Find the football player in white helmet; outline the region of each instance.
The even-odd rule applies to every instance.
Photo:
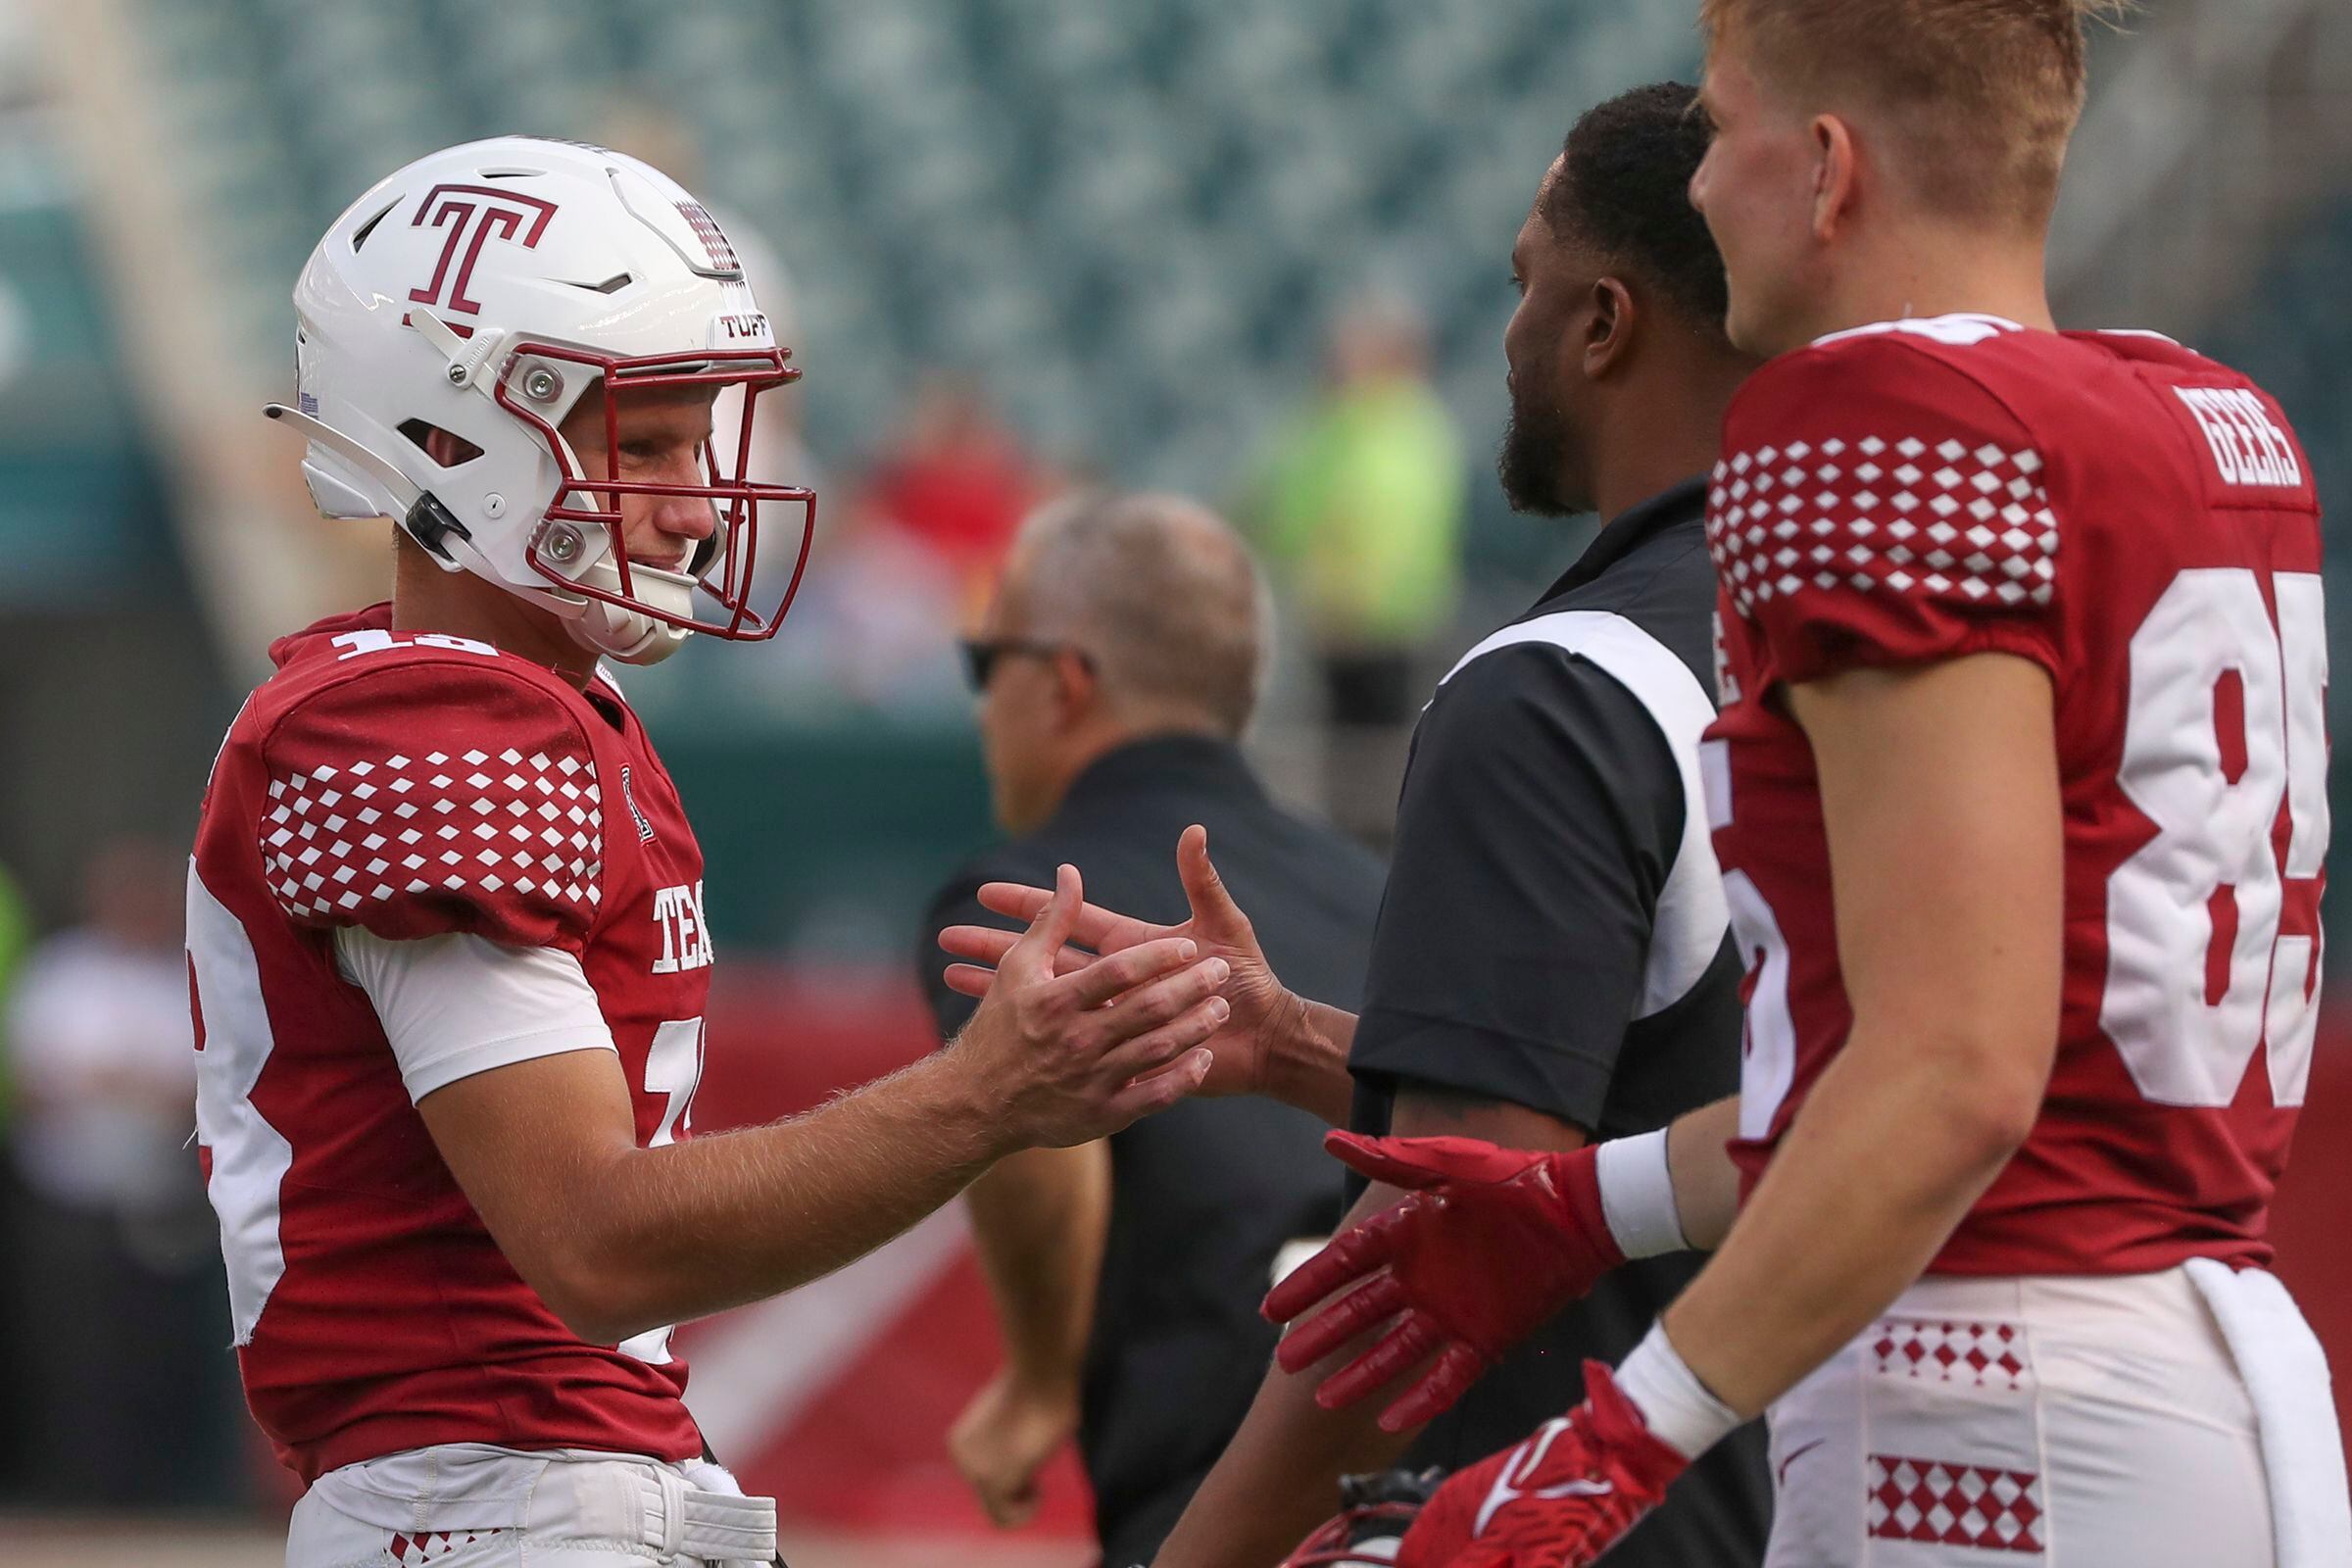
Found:
[[[1080,906],[1077,874],[949,1049],[789,1122],[690,1137],[715,947],[704,914],[702,855],[674,787],[601,661],[655,662],[694,632],[748,642],[772,636],[807,555],[813,497],[743,472],[758,395],[794,377],[721,230],[689,193],[641,161],[576,144],[508,136],[432,154],[378,183],[327,230],[298,283],[297,399],[270,412],[305,436],[308,484],[328,516],[395,518],[400,549],[393,600],[285,636],[214,764],[190,872],[187,923],[209,1196],[220,1215],[240,1366],[253,1411],[308,1491],[293,1512],[288,1568],[364,1562],[491,1568],[768,1562],[774,1512],[709,1461],[665,1325],[785,1291],[850,1261],[937,1207],[1006,1152],[1095,1141],[1199,1086],[1226,967],[1175,940],[1058,978],[1052,960]],[[793,563],[778,604],[754,606],[747,593],[763,551]],[[723,387],[744,389],[737,429],[712,433],[713,404]]]
[[[699,202],[658,171],[627,156],[562,142],[511,136],[451,149],[407,167],[347,209],[316,249],[297,285],[297,406],[270,409],[310,440],[303,469],[320,512],[333,518],[391,516],[439,567],[469,572],[556,615],[583,647],[625,662],[654,663],[695,631],[737,640],[771,637],[806,563],[816,503],[808,489],[750,480],[742,471],[758,394],[797,379],[723,233]],[[723,386],[744,389],[742,426],[703,445],[696,471],[634,474],[615,432],[623,404],[709,404]],[[635,559],[613,514],[628,511],[682,500],[719,513],[719,527],[677,561]],[[764,612],[747,599],[763,524],[780,520],[796,565],[780,604]]]

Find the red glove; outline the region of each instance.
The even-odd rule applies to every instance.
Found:
[[[1617,1388],[1603,1362],[1585,1362],[1587,1401],[1540,1430],[1528,1441],[1449,1478],[1419,1515],[1396,1555],[1397,1568],[1581,1568],[1598,1558],[1655,1505],[1690,1461],[1651,1434],[1640,1410]]]
[[[1266,1298],[1262,1310],[1274,1322],[1288,1322],[1341,1290],[1354,1289],[1281,1340],[1276,1359],[1295,1374],[1394,1317],[1378,1344],[1320,1385],[1315,1397],[1325,1409],[1356,1402],[1436,1352],[1437,1362],[1379,1419],[1381,1428],[1395,1433],[1435,1417],[1459,1397],[1500,1355],[1627,1259],[1604,1219],[1592,1146],[1553,1155],[1508,1150],[1460,1138],[1372,1139],[1335,1130],[1324,1141],[1331,1153],[1374,1180],[1415,1190],[1401,1202],[1350,1228],[1282,1281]]]

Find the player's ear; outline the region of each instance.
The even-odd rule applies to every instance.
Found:
[[[1638,321],[1638,309],[1630,292],[1620,278],[1605,275],[1593,282],[1582,343],[1582,372],[1588,380],[1600,381],[1626,360]]]
[[[1057,708],[1065,727],[1073,727],[1092,714],[1101,698],[1101,681],[1092,658],[1083,651],[1075,648],[1061,648],[1053,655],[1053,667]]]
[[[1816,116],[1811,125],[1814,159],[1811,226],[1815,239],[1825,242],[1833,238],[1848,217],[1858,194],[1858,151],[1850,126],[1837,115]]]

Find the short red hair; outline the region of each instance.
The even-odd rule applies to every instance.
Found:
[[[2045,226],[2054,208],[2066,144],[2082,112],[2085,92],[2086,18],[2123,14],[2131,0],[1701,0],[1701,24],[1711,50],[1734,38],[1761,83],[1809,112],[1848,110],[1888,137],[1901,174],[1925,203],[1957,219],[2035,229]]]

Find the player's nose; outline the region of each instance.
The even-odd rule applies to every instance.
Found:
[[[716,526],[715,503],[707,496],[664,494],[657,496],[653,521],[663,534],[695,544],[711,536]],[[691,455],[665,465],[660,482],[683,488],[700,487],[708,480],[698,456]]]

